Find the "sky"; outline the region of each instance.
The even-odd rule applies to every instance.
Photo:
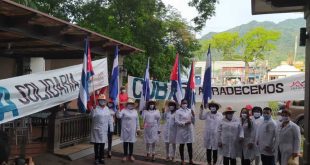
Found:
[[[196,33],[196,37],[199,38],[205,34],[212,32],[219,32],[227,30],[236,26],[242,25],[254,20],[261,22],[264,21],[271,21],[277,23],[282,21],[286,19],[295,18],[299,18],[304,16],[303,13],[295,13],[275,14],[253,15],[251,13],[251,0],[219,0],[219,2],[216,6],[216,14],[211,19],[206,21],[206,25],[200,33]],[[191,25],[195,25],[190,20],[198,14],[195,8],[189,7],[187,4],[189,0],[162,0],[166,5],[170,5],[178,10],[183,18],[187,20]]]

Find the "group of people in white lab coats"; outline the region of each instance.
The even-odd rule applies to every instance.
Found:
[[[272,110],[268,107],[264,108],[247,106],[241,109],[240,115],[235,115],[235,110],[231,107],[226,107],[223,113],[218,112],[222,105],[212,101],[205,106],[200,107],[199,119],[205,121],[204,136],[204,147],[206,148],[207,164],[217,164],[219,155],[223,156],[223,165],[236,165],[236,158],[240,158],[242,165],[250,165],[254,160],[256,165],[261,162],[264,165],[275,165],[276,161],[279,161],[280,165],[287,165],[289,161],[298,159],[301,137],[299,129],[297,125],[290,121],[290,112],[285,109],[281,111],[278,125],[272,118]],[[183,99],[179,107],[175,101],[169,101],[162,114],[160,112],[156,106],[156,101],[152,100],[148,102],[146,108],[142,111],[142,115],[144,132],[144,140],[146,148],[146,160],[155,161],[155,147],[161,136],[162,135],[166,150],[166,160],[175,162],[176,146],[178,143],[181,160],[181,164],[185,164],[184,155],[184,149],[186,144],[188,150],[189,164],[194,164],[193,159],[193,144],[195,140],[195,132],[194,128],[195,120],[195,114],[193,110],[189,109],[187,101]],[[111,156],[111,138],[109,133],[113,132],[113,124],[115,113],[112,102],[108,102],[104,95],[98,96],[98,106],[90,112],[93,120],[91,135],[91,142],[94,143],[95,159],[95,164],[104,164],[104,155],[103,155],[105,143],[109,144],[109,152],[108,157]],[[116,117],[121,119],[121,139],[123,143],[124,155],[122,161],[134,161],[133,152],[134,143],[136,142],[136,135],[140,133],[140,128],[138,110],[135,109],[135,100],[129,99],[124,109],[116,111]],[[163,131],[161,132],[160,120],[164,119]]]
[[[280,165],[287,165],[290,160],[298,161],[301,139],[299,128],[297,125],[290,121],[290,112],[283,109],[278,120],[278,125],[272,118],[272,112],[271,108],[267,107],[264,108],[247,106],[240,111],[240,115],[234,115],[236,111],[233,110],[232,107],[226,107],[222,114],[218,112],[220,105],[214,102],[210,102],[207,107],[211,111],[204,112],[204,108],[202,106],[199,116],[200,120],[205,120],[205,125],[204,144],[207,150],[207,164],[216,164],[217,162],[218,155],[223,155],[223,165],[236,165],[236,158],[241,158],[241,165],[250,165],[253,161],[257,165],[261,163],[264,165],[275,165],[276,161],[278,161]]]

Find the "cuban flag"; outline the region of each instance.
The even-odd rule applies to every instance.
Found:
[[[212,68],[211,66],[212,62],[211,57],[210,44],[208,49],[207,56],[207,57],[205,70],[203,84],[203,92],[202,90],[203,96],[203,104],[205,107],[208,103],[208,100],[211,99],[212,99],[212,95],[211,91],[212,93],[211,86],[211,78]]]
[[[114,59],[113,63],[113,67],[111,77],[109,92],[109,96],[112,100],[113,101],[115,106],[114,107],[114,111],[118,110],[117,109],[119,94],[119,70],[118,59],[118,55],[119,51],[118,46],[116,46],[115,51]]]
[[[142,92],[140,101],[139,108],[140,111],[144,109],[147,102],[149,101],[150,97],[150,83],[149,68],[149,64],[150,58],[148,58],[147,66],[145,71],[143,83]]]
[[[177,52],[175,62],[170,76],[171,84],[171,91],[173,94],[173,98],[177,104],[178,102],[179,106],[183,97],[182,90],[181,77],[180,67],[179,56]]]
[[[194,62],[192,62],[191,66],[190,73],[186,89],[185,96],[186,101],[187,99],[188,104],[188,108],[191,109],[195,109],[195,75],[194,70],[195,70],[194,66]]]
[[[87,110],[87,102],[88,102],[90,98],[89,91],[89,87],[90,79],[94,74],[93,68],[92,66],[91,53],[89,43],[89,41],[87,37],[84,42],[85,44],[84,51],[83,66],[82,70],[80,87],[78,99],[78,106],[81,112],[86,112]]]

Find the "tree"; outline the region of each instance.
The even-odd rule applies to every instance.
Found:
[[[257,27],[247,32],[241,39],[241,50],[239,55],[235,55],[233,59],[240,60],[241,60],[245,62],[245,79],[247,83],[248,81],[249,69],[249,62],[255,61],[258,60],[264,60],[265,58],[266,53],[276,49],[276,47],[273,42],[278,40],[280,38],[281,34],[280,32],[272,30],[268,30],[262,27]]]
[[[249,62],[260,60],[264,60],[267,53],[275,49],[274,41],[277,41],[280,37],[280,32],[272,30],[268,30],[262,27],[257,27],[249,31],[243,36],[239,36],[239,33],[229,32],[224,32],[216,34],[209,40],[202,41],[202,48],[195,54],[199,56],[204,53],[207,52],[207,48],[209,44],[211,44],[211,48],[215,49],[217,53],[218,53],[222,56],[222,60],[240,60],[245,62],[245,79],[248,83],[249,67]]]
[[[136,54],[131,56],[125,56],[124,65],[127,69],[129,75],[142,77],[146,65],[147,57],[151,57],[150,72],[151,76],[158,80],[163,81],[169,80],[170,73],[175,57],[176,52],[179,52],[182,60],[182,65],[188,66],[190,59],[194,57],[193,52],[199,49],[199,44],[192,32],[192,27],[188,26],[186,22],[172,9],[167,8],[160,0],[90,0],[86,1],[76,0],[37,0],[32,2],[36,5],[38,10],[69,21],[83,27],[113,38],[145,50],[145,53]],[[17,0],[20,1],[28,1],[26,0]]]
[[[205,25],[206,24],[206,20],[210,19],[215,13],[215,8],[216,0],[192,0],[189,2],[189,6],[195,7],[199,14],[193,20],[196,25],[195,29],[196,31],[200,31]]]

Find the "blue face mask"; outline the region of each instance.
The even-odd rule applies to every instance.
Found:
[[[106,101],[104,100],[100,100],[98,101],[99,105],[101,105],[102,106],[106,104]]]
[[[263,114],[264,120],[266,121],[270,119],[271,117],[271,115],[265,114]]]

